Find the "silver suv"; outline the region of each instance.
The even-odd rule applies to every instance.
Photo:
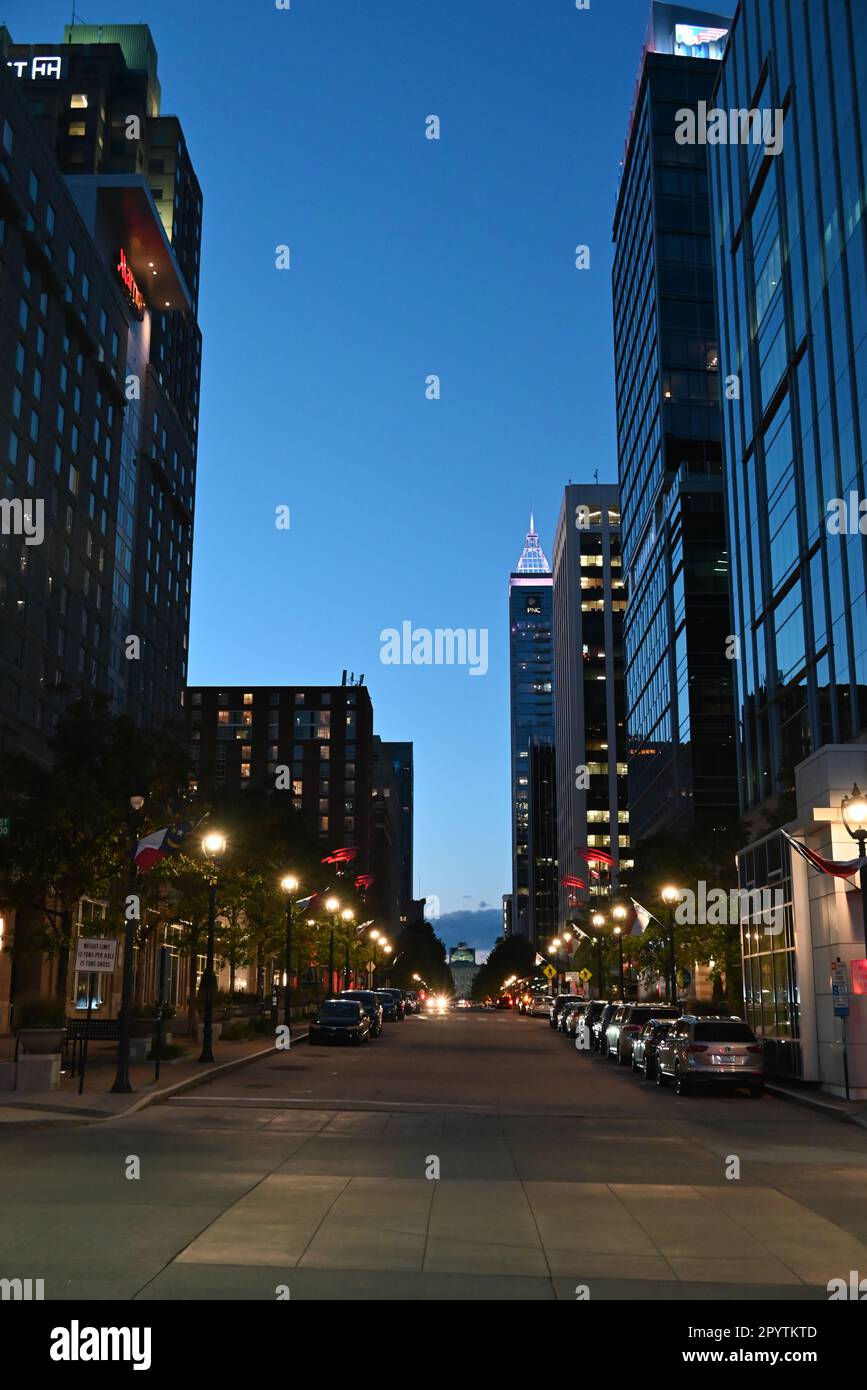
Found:
[[[663,1087],[673,1078],[677,1095],[685,1095],[700,1081],[748,1086],[751,1097],[761,1097],[764,1089],[764,1050],[749,1025],[739,1019],[728,1017],[706,1017],[687,1015],[680,1019],[658,1045],[656,1077],[657,1086]]]
[[[606,1028],[604,1051],[608,1058],[616,1058],[619,1065],[625,1065],[631,1060],[633,1044],[647,1022],[654,1018],[665,1019],[678,1019],[681,1011],[677,1006],[655,1004],[651,1002],[621,1004]]]

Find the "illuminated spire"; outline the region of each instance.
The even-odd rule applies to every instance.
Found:
[[[551,574],[551,567],[539,541],[538,535],[535,529],[534,516],[531,510],[530,527],[519,561],[514,572],[518,574],[532,574],[547,575]]]

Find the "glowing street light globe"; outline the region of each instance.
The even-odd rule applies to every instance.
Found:
[[[280,885],[283,891],[287,894],[292,894],[299,888],[299,882],[297,878],[291,875],[286,875],[281,881]]]
[[[205,854],[212,857],[222,854],[226,847],[226,842],[225,837],[216,832],[210,832],[203,837],[202,843],[202,847]]]
[[[334,914],[338,911],[340,905],[339,900],[335,897],[329,897],[325,902],[325,907],[328,912]]]
[[[663,900],[667,905],[672,906],[680,899],[681,895],[680,890],[672,885],[668,885],[663,888],[661,896]]]

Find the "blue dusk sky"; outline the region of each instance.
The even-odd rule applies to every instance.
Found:
[[[380,736],[415,742],[415,888],[438,899],[443,914],[480,910],[477,946],[491,945],[510,874],[507,584],[523,544],[531,505],[548,558],[566,480],[616,481],[610,282],[612,213],[649,7],[648,0],[595,0],[583,11],[570,0],[293,0],[287,11],[268,0],[81,0],[86,23],[149,23],[157,46],[164,112],[180,116],[204,197],[200,316],[204,342],[189,681],[242,685],[340,682],[342,667],[366,675]],[[489,671],[473,677],[466,668],[382,665],[379,633],[407,621],[416,626],[489,630]],[[72,0],[6,0],[4,18],[16,42],[60,40]],[[578,243],[591,247],[591,269],[574,269]],[[426,400],[426,377],[441,377],[441,400]],[[290,270],[275,269],[275,247],[291,249]],[[290,507],[291,529],[277,530],[275,508]],[[424,138],[429,115],[441,120],[440,141]]]

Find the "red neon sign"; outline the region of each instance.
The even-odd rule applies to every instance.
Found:
[[[135,278],[127,261],[124,249],[122,247],[117,270],[126,289],[131,304],[140,320],[144,316],[145,302],[136,282]]]

